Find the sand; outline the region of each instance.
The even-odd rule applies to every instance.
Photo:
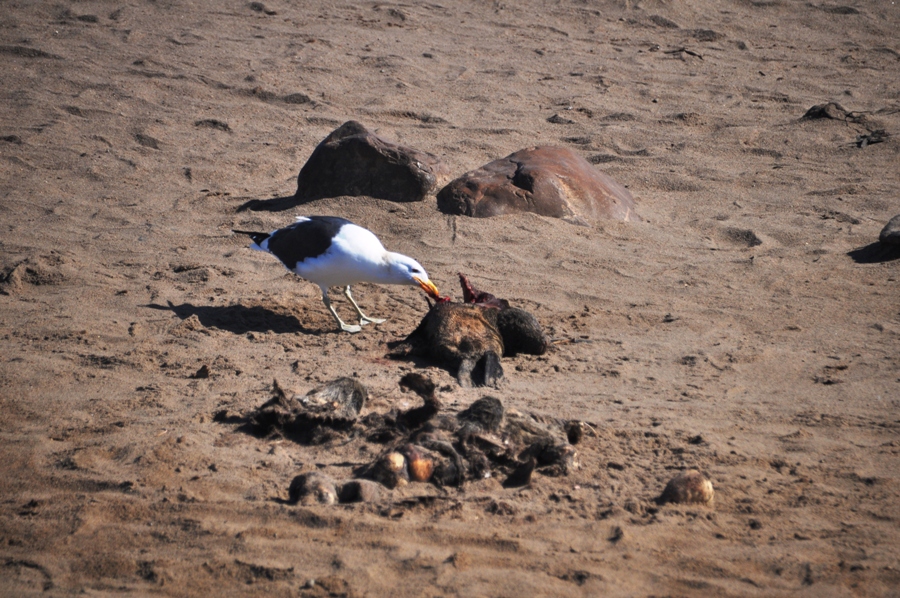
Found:
[[[888,1],[617,1],[385,3],[123,1],[6,2],[0,16],[0,275],[0,592],[4,595],[341,596],[889,596],[900,588],[900,313],[898,256],[874,244],[884,223],[900,212],[900,6]],[[298,394],[341,376],[354,376],[370,390],[366,412],[413,407],[419,399],[397,385],[410,370],[431,376],[447,409],[456,412],[488,393],[510,408],[590,422],[594,429],[578,446],[581,469],[561,478],[536,474],[530,487],[506,489],[493,477],[454,490],[413,483],[372,503],[325,506],[288,505],[289,482],[300,472],[319,471],[342,480],[381,449],[362,440],[314,447],[246,434],[241,419],[271,396],[273,381]],[[306,214],[341,215],[375,231],[388,248],[418,258],[442,292],[460,297],[456,274],[534,314],[556,341],[548,355],[504,358],[505,379],[499,389],[460,389],[449,371],[425,363],[385,359],[389,343],[405,338],[428,309],[417,288],[358,285],[354,295],[367,314],[391,318],[356,335],[337,333],[314,285],[293,276],[230,229],[273,229]],[[319,140],[351,118],[393,141],[439,155],[455,176],[523,148],[544,144],[571,147],[633,192],[642,221],[585,227],[528,214],[478,220],[439,214],[434,196],[406,205],[357,196],[293,203],[297,174]],[[692,467],[704,472],[716,488],[714,506],[659,505],[654,500],[673,476]],[[808,108],[830,102],[826,118],[802,119]]]

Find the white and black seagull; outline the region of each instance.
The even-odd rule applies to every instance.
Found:
[[[437,289],[421,265],[413,259],[404,255],[387,251],[372,232],[340,217],[324,216],[298,216],[295,223],[269,233],[234,230],[233,232],[248,235],[255,242],[249,247],[270,253],[279,259],[287,268],[301,277],[318,285],[322,292],[322,300],[343,331],[359,332],[362,326],[369,323],[381,323],[385,320],[365,316],[351,294],[350,285],[360,282],[383,284],[418,285],[432,297],[439,297]],[[349,325],[343,322],[331,304],[327,290],[333,286],[344,286],[344,293],[359,315],[359,325]]]

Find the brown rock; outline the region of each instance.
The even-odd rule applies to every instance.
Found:
[[[696,470],[687,470],[677,475],[669,481],[658,501],[662,503],[693,504],[702,504],[711,505],[714,498],[714,490],[712,484],[703,474]]]
[[[437,196],[439,209],[444,213],[481,217],[489,217],[512,213],[532,212],[545,216],[561,218],[574,223],[589,224],[606,219],[629,221],[639,220],[631,193],[610,177],[601,172],[583,158],[569,149],[545,146],[525,149],[485,165],[454,180],[441,190]]]
[[[364,195],[399,202],[420,201],[435,189],[439,181],[449,179],[449,171],[437,156],[385,140],[370,132],[358,122],[348,121],[330,134],[318,145],[298,175],[298,186],[295,199],[305,201],[329,197]]]

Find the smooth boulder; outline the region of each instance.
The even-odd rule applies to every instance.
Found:
[[[560,218],[574,223],[588,225],[604,220],[639,221],[631,193],[612,178],[598,170],[581,156],[566,148],[543,146],[520,150],[502,159],[496,160],[465,174],[449,183],[437,195],[439,209],[442,213],[483,218],[515,213],[530,212],[545,216]]]
[[[355,121],[348,121],[328,135],[316,148],[298,175],[298,187],[294,198],[302,201],[341,196],[367,196],[399,202],[421,201],[436,188],[439,182],[449,177],[449,171],[437,156],[385,140],[366,129],[363,125]]]
[[[884,244],[893,245],[900,245],[900,214],[898,214],[889,221],[882,230],[879,236],[879,241]]]

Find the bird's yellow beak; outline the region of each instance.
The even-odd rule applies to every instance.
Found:
[[[425,292],[431,297],[435,299],[440,299],[440,295],[438,290],[434,284],[428,280],[424,280],[414,277],[414,279]]]

